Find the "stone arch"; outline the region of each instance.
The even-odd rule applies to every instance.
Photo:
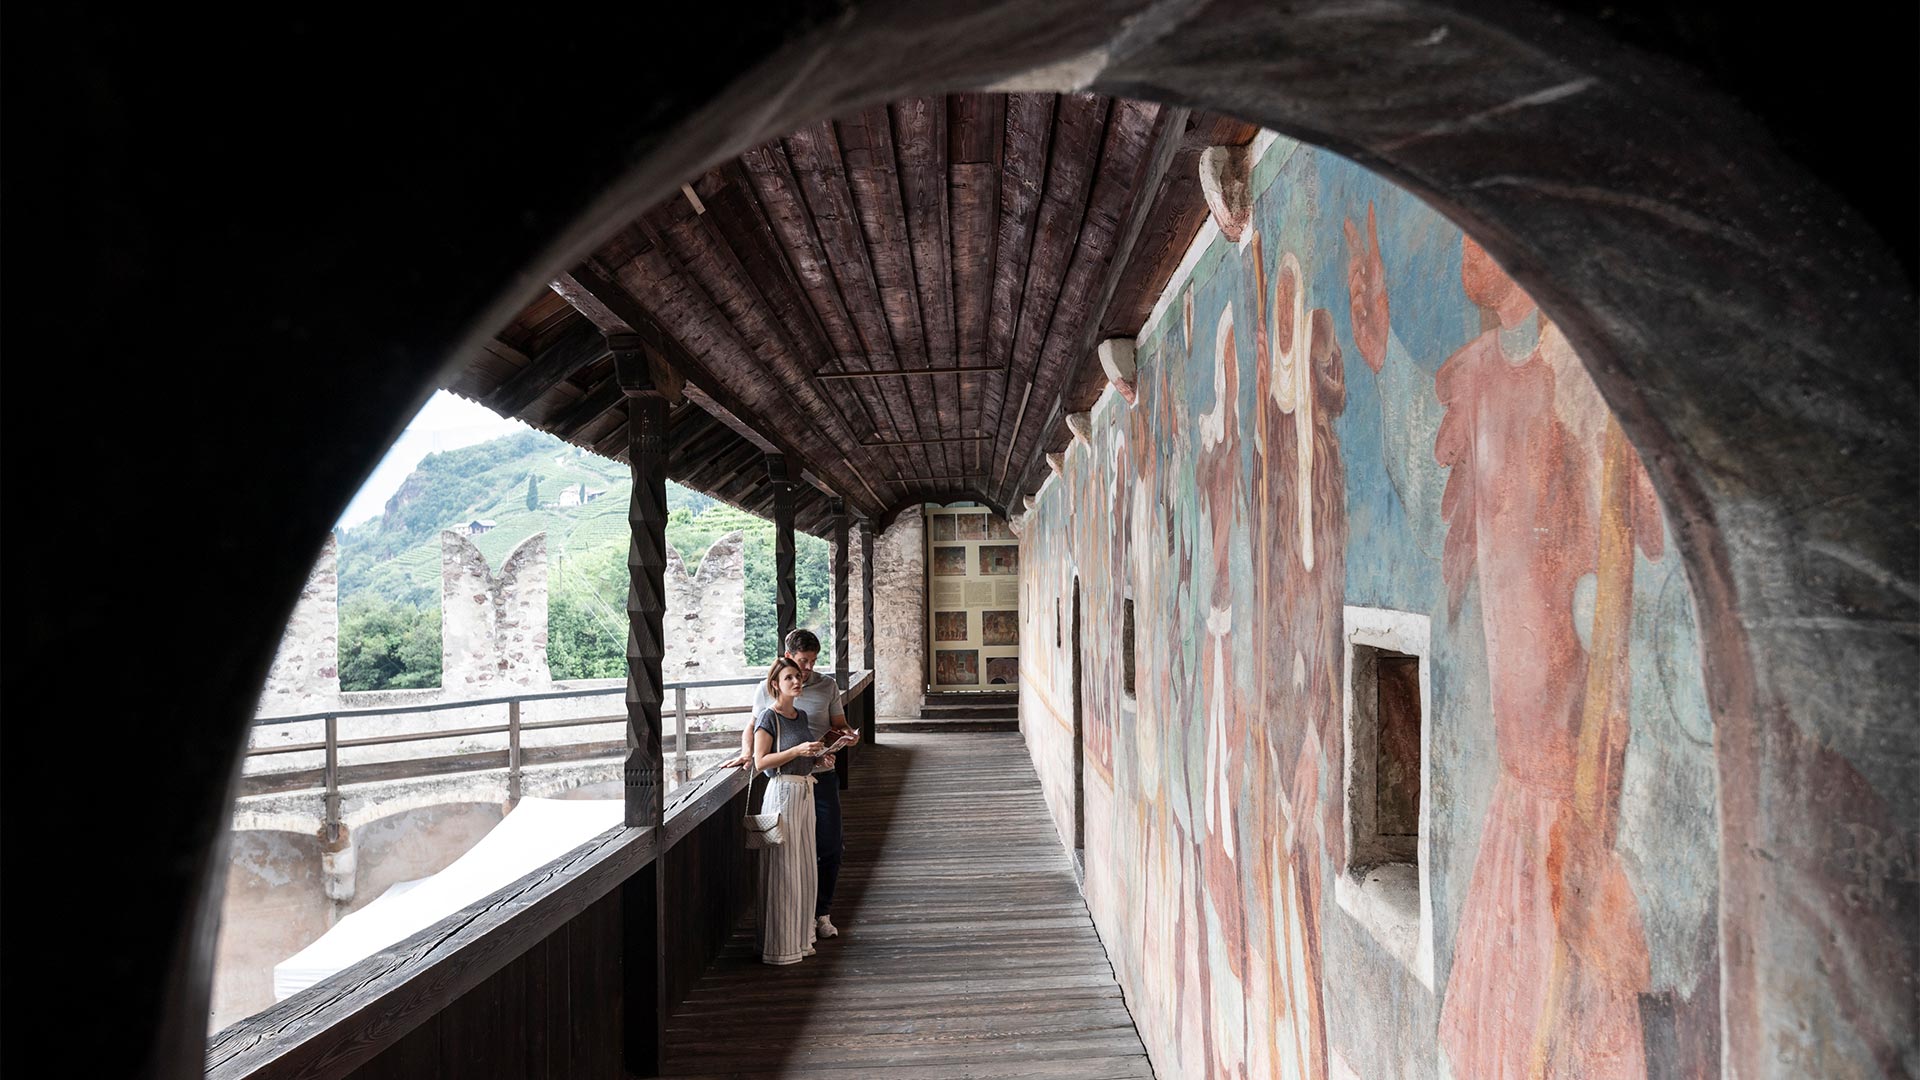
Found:
[[[1726,1048],[1735,1074],[1763,1075],[1804,1014],[1818,1012],[1814,1051],[1888,1063],[1912,1048],[1911,1015],[1878,1032],[1857,1031],[1820,997],[1896,995],[1913,970],[1916,726],[1915,340],[1909,250],[1910,180],[1845,179],[1828,116],[1757,94],[1773,129],[1733,102],[1743,77],[1707,61],[1718,45],[1761,66],[1766,43],[1695,39],[1658,21],[1604,25],[1563,9],[1516,3],[1467,15],[1443,4],[1403,0],[1365,5],[1091,1],[971,10],[872,5],[828,17],[802,4],[747,28],[718,8],[635,13],[633,27],[601,26],[604,39],[726,42],[698,64],[588,64],[564,48],[537,57],[490,38],[456,49],[438,25],[308,27],[311,53],[205,65],[188,20],[148,30],[50,27],[76,45],[35,58],[59,114],[29,133],[42,161],[78,163],[15,191],[40,213],[8,246],[65,287],[7,330],[54,353],[76,325],[131,341],[167,320],[181,282],[219,281],[230,318],[191,344],[191,364],[289,391],[269,411],[213,417],[193,378],[149,390],[145,404],[219,427],[255,452],[234,474],[253,483],[247,517],[212,515],[216,528],[264,517],[256,550],[181,575],[207,610],[123,666],[127,685],[164,686],[214,650],[218,664],[154,708],[176,746],[140,742],[182,795],[154,806],[153,843],[135,857],[152,903],[135,919],[80,905],[137,978],[96,1012],[128,1073],[197,1074],[195,1023],[206,999],[228,777],[276,637],[322,534],[449,355],[497,326],[540,280],[703,165],[843,107],[951,86],[1087,88],[1223,109],[1349,156],[1424,196],[1481,242],[1566,330],[1657,481],[1699,601],[1711,697],[1721,731]],[[116,617],[97,613],[11,641],[7,675],[50,670]],[[113,470],[156,511],[175,469],[104,445],[73,448],[72,467]],[[315,167],[331,140],[386,162],[385,175],[462,178],[397,192]],[[548,120],[546,144],[584,148],[563,161],[508,161],[499,116]],[[1870,92],[1874,68],[1852,53],[1799,50],[1798,71]],[[345,45],[399,50],[351,90],[316,75]],[[234,123],[289,135],[228,147],[183,127],[217,101]],[[96,380],[143,386],[154,354],[106,358]],[[12,610],[52,609],[53,585],[16,576]],[[36,416],[65,435],[85,429],[82,394]],[[367,281],[400,265],[415,274],[403,296],[369,301]],[[183,163],[171,170],[115,170],[95,148]],[[202,183],[226,199],[206,214],[178,212],[180,193]],[[264,253],[253,226],[279,209],[290,236]],[[83,611],[113,613],[123,582],[107,580]],[[488,48],[514,57],[517,81],[471,59]],[[74,556],[119,554],[104,537],[70,542]],[[1864,49],[1911,33],[1852,26]],[[285,177],[237,196],[221,177]],[[152,546],[193,562],[190,540],[155,537]],[[1823,964],[1834,974],[1813,994],[1796,981]],[[300,121],[345,114],[366,121],[350,130]],[[469,255],[434,270],[419,264],[428,251]],[[51,540],[22,539],[14,558],[53,551]],[[287,205],[325,207],[296,222]]]

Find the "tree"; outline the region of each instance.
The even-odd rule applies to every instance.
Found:
[[[346,603],[341,610],[338,635],[340,687],[347,691],[430,688],[439,686],[442,675],[440,610],[362,595]]]
[[[525,506],[528,511],[538,510],[540,502],[539,493],[538,475],[530,472],[527,478],[527,486],[525,500]]]

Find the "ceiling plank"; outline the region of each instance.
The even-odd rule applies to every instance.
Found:
[[[1082,94],[1062,96],[1055,124],[1045,191],[1041,203],[1018,329],[1009,359],[1007,395],[1024,394],[1025,385],[1039,378],[1044,349],[1053,324],[1062,317],[1084,316],[1084,310],[1062,309],[1060,299],[1090,211],[1089,197],[1105,136],[1111,99]],[[1002,457],[998,479],[1003,479],[1020,430],[1004,413],[996,419]]]
[[[634,333],[670,365],[686,376],[688,397],[736,431],[774,447],[795,460],[809,461],[775,424],[767,424],[768,431],[753,421],[761,418],[705,362],[660,323],[624,286],[607,274],[591,259],[557,278],[553,288],[604,331]],[[870,506],[865,499],[848,498],[846,490],[836,487],[844,500]]]
[[[729,167],[737,171],[753,194],[761,217],[778,243],[818,338],[823,342],[831,359],[859,353],[864,348],[825,252],[815,220],[783,144],[779,140],[747,151]],[[898,429],[889,396],[879,387],[861,386],[854,390],[871,431]]]
[[[1057,96],[1052,94],[1011,94],[1007,99],[999,194],[998,224],[985,349],[987,362],[1004,366],[1009,364],[1023,309],[1028,270],[1036,240],[1035,228],[1047,174]],[[1009,379],[990,380],[982,401],[983,416],[991,416],[993,421],[976,423],[976,428],[998,427],[1005,409]]]
[[[824,121],[791,134],[784,142],[790,163],[806,197],[826,257],[859,338],[860,349],[843,357],[857,356],[872,369],[902,365],[885,317],[833,123]],[[908,386],[885,379],[877,384],[888,400],[894,438],[920,437],[919,414]],[[926,455],[916,452],[910,456],[924,467]]]
[[[1005,368],[995,365],[983,365],[946,368],[939,367],[846,371],[816,371],[813,377],[822,381],[845,380],[863,380],[900,377],[925,377],[954,375],[975,377],[988,373],[1003,373]]]
[[[951,253],[957,358],[956,370],[981,366],[1004,371],[1004,362],[986,354],[999,226],[1001,158],[1005,128],[1006,100],[1005,94],[956,94],[948,99],[948,155]],[[964,430],[980,430],[985,406],[987,383],[962,392],[960,423]]]
[[[1138,101],[1118,101],[1089,205],[1105,209],[1089,212],[1089,223],[1076,250],[1069,289],[1062,307],[1081,310],[1080,320],[1051,339],[1040,368],[1037,392],[1053,399],[1047,418],[1024,434],[1016,429],[1011,443],[1021,464],[1010,488],[1001,488],[1001,502],[1018,501],[1034,461],[1039,460],[1062,414],[1063,396],[1093,358],[1101,327],[1163,179],[1173,161],[1186,127],[1187,110]]]
[[[876,296],[892,342],[895,363],[902,367],[931,367],[915,276],[909,236],[895,159],[890,112],[886,105],[871,107],[833,124],[868,266],[871,272]],[[940,432],[937,386],[916,381],[904,384],[919,432]],[[930,452],[925,456],[930,466],[940,463],[942,455]]]
[[[910,269],[917,296],[919,319],[930,368],[952,368],[959,362],[954,319],[954,288],[950,252],[952,236],[949,214],[947,102],[945,97],[911,98],[890,107],[899,197],[904,206]],[[939,432],[950,435],[960,433],[965,379],[937,379],[928,386],[933,395]],[[946,469],[959,468],[958,452],[946,451],[941,456]]]
[[[701,179],[702,195],[715,212],[697,213],[686,199],[667,201],[646,219],[662,226],[661,240],[673,262],[703,289],[727,320],[756,366],[755,376],[771,371],[788,403],[797,406],[817,437],[838,446],[852,445],[870,425],[851,424],[837,399],[824,394],[808,379],[807,347],[792,336],[783,320],[777,317],[773,296],[760,287],[763,282],[776,291],[785,288],[783,257],[778,254],[767,230],[759,226],[757,206],[746,192],[730,191],[726,182],[711,173]],[[740,244],[737,249],[714,220],[722,207],[727,208]]]

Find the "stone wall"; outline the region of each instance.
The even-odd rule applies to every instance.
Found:
[[[924,516],[918,506],[901,512],[893,524],[875,538],[875,618],[876,650],[875,707],[878,718],[918,716],[925,691]]]
[[[1110,392],[1023,524],[1023,730],[1065,844],[1083,816],[1087,901],[1159,1075],[1441,1078],[1719,1076],[1718,777],[1691,591],[1645,472],[1563,334],[1479,248],[1419,200],[1334,155],[1266,136],[1253,177],[1250,221],[1237,244],[1207,225],[1138,339],[1137,404]],[[1371,746],[1389,733],[1363,727],[1378,703],[1359,699],[1370,646],[1418,658],[1419,719],[1394,761],[1420,761],[1418,832],[1411,862],[1366,852]],[[1074,805],[1072,604],[1082,612],[1084,807]],[[1130,604],[1137,629],[1137,685],[1125,687],[1120,628]]]
[[[666,573],[667,605],[664,619],[665,655],[662,671],[667,682],[708,680],[734,677],[744,674],[744,533],[732,532],[716,539],[703,557],[695,573],[689,574],[677,549],[668,544]]]
[[[330,533],[294,608],[271,667],[259,707],[259,713],[295,714],[327,708],[338,695],[338,610],[337,543]]]
[[[216,1030],[272,1004],[271,968],[399,881],[428,876],[457,859],[499,822],[510,804],[507,774],[497,769],[352,785],[342,790],[338,850],[323,851],[324,794],[315,789],[239,798],[233,813],[233,859],[223,905],[210,1022]],[[525,703],[523,721],[609,717],[593,726],[525,732],[521,744],[528,749],[584,742],[618,742],[624,735],[623,679],[553,683],[546,659],[547,565],[544,533],[518,544],[496,575],[466,535],[442,532],[443,686],[430,689],[342,693],[337,676],[338,601],[335,545],[328,540],[286,628],[258,709],[263,716],[421,706],[538,690],[602,689],[606,696]],[[692,575],[669,547],[665,670],[668,681],[697,681],[741,675],[744,634],[744,535],[734,532],[716,540]],[[504,705],[341,719],[342,739],[504,724]],[[619,798],[619,758],[523,768],[522,794],[550,798],[588,790]],[[342,765],[505,749],[506,734],[341,749]],[[322,721],[257,725],[251,732],[252,747],[313,743],[325,738]],[[324,756],[316,751],[247,759],[242,770],[249,775],[318,767]],[[689,706],[736,704],[752,691],[720,688],[689,692]],[[726,754],[707,750],[692,756],[695,772]],[[670,774],[673,719],[668,715]],[[608,597],[617,610],[625,597]]]
[[[475,698],[544,687],[550,680],[546,649],[548,597],[546,535],[538,532],[516,546],[495,575],[484,556],[465,534],[452,530],[442,531],[442,689],[455,697]]]

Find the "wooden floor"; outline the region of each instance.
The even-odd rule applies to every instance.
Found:
[[[843,936],[820,943],[818,955],[786,968],[759,964],[749,933],[741,933],[670,1022],[667,1075],[924,1080],[959,1078],[1066,1077],[1088,1080],[1154,1075],[1074,881],[1019,734],[882,735],[885,744],[861,749],[852,787],[843,793],[847,851],[833,910]]]

